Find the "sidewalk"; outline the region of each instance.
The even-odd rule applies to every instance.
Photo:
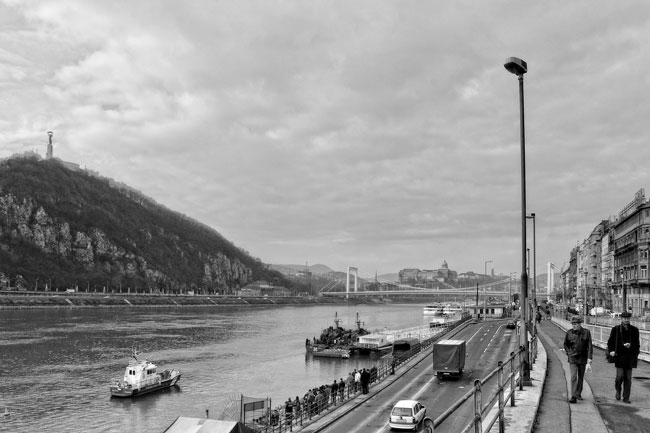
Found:
[[[613,365],[605,361],[605,349],[594,347],[592,367],[593,371],[585,375],[585,385],[583,391],[583,400],[573,404],[568,403],[568,389],[570,385],[569,366],[563,348],[565,330],[552,321],[542,321],[538,327],[538,335],[547,352],[547,374],[533,432],[538,433],[650,433],[650,363],[640,360],[638,368],[633,370],[633,379],[630,405],[614,399],[614,380],[616,371]]]

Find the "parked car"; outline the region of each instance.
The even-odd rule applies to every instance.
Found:
[[[511,320],[507,322],[506,327],[508,329],[516,329],[517,325],[517,321],[515,320]]]
[[[389,427],[392,429],[404,429],[417,431],[419,426],[426,414],[426,408],[419,402],[415,400],[399,400],[394,406],[390,414],[389,421]]]

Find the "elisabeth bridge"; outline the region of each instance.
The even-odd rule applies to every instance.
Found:
[[[348,267],[347,272],[343,278],[331,281],[331,283],[321,289],[321,295],[325,297],[341,297],[348,298],[371,297],[412,296],[433,297],[452,297],[473,298],[478,297],[482,299],[490,297],[510,301],[513,294],[518,294],[520,290],[520,280],[510,277],[506,277],[484,284],[478,284],[465,287],[455,287],[447,283],[438,281],[438,288],[425,288],[388,281],[376,280],[382,286],[382,290],[358,290],[358,270],[354,267]],[[537,292],[537,298],[547,299],[548,295]],[[529,294],[531,297],[533,284],[529,284]],[[345,291],[340,287],[345,282]]]

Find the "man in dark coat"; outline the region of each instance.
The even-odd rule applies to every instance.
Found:
[[[610,333],[607,345],[610,355],[614,356],[616,369],[615,388],[615,396],[616,400],[621,400],[621,389],[623,392],[622,396],[625,403],[631,403],[630,398],[632,374],[632,369],[637,367],[638,357],[640,350],[639,329],[630,324],[630,320],[631,314],[626,311],[621,314],[621,324],[613,327]]]
[[[337,382],[335,378],[330,388],[331,390],[331,398],[332,404],[335,404],[336,402],[337,397],[338,393],[338,387],[339,387]]]
[[[366,368],[364,368],[361,373],[361,378],[362,393],[364,394],[368,394],[369,392],[370,373],[369,372]]]
[[[591,367],[593,356],[592,338],[589,330],[581,327],[582,319],[579,315],[571,318],[572,329],[567,330],[564,341],[564,350],[567,355],[570,368],[571,378],[571,394],[570,403],[575,403],[582,398],[581,393],[583,388],[584,374],[586,369]]]

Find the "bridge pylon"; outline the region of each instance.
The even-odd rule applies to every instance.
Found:
[[[347,269],[346,280],[346,299],[349,298],[350,286],[350,274],[353,273],[354,277],[354,292],[356,293],[358,290],[358,269],[355,267],[348,267]]]

